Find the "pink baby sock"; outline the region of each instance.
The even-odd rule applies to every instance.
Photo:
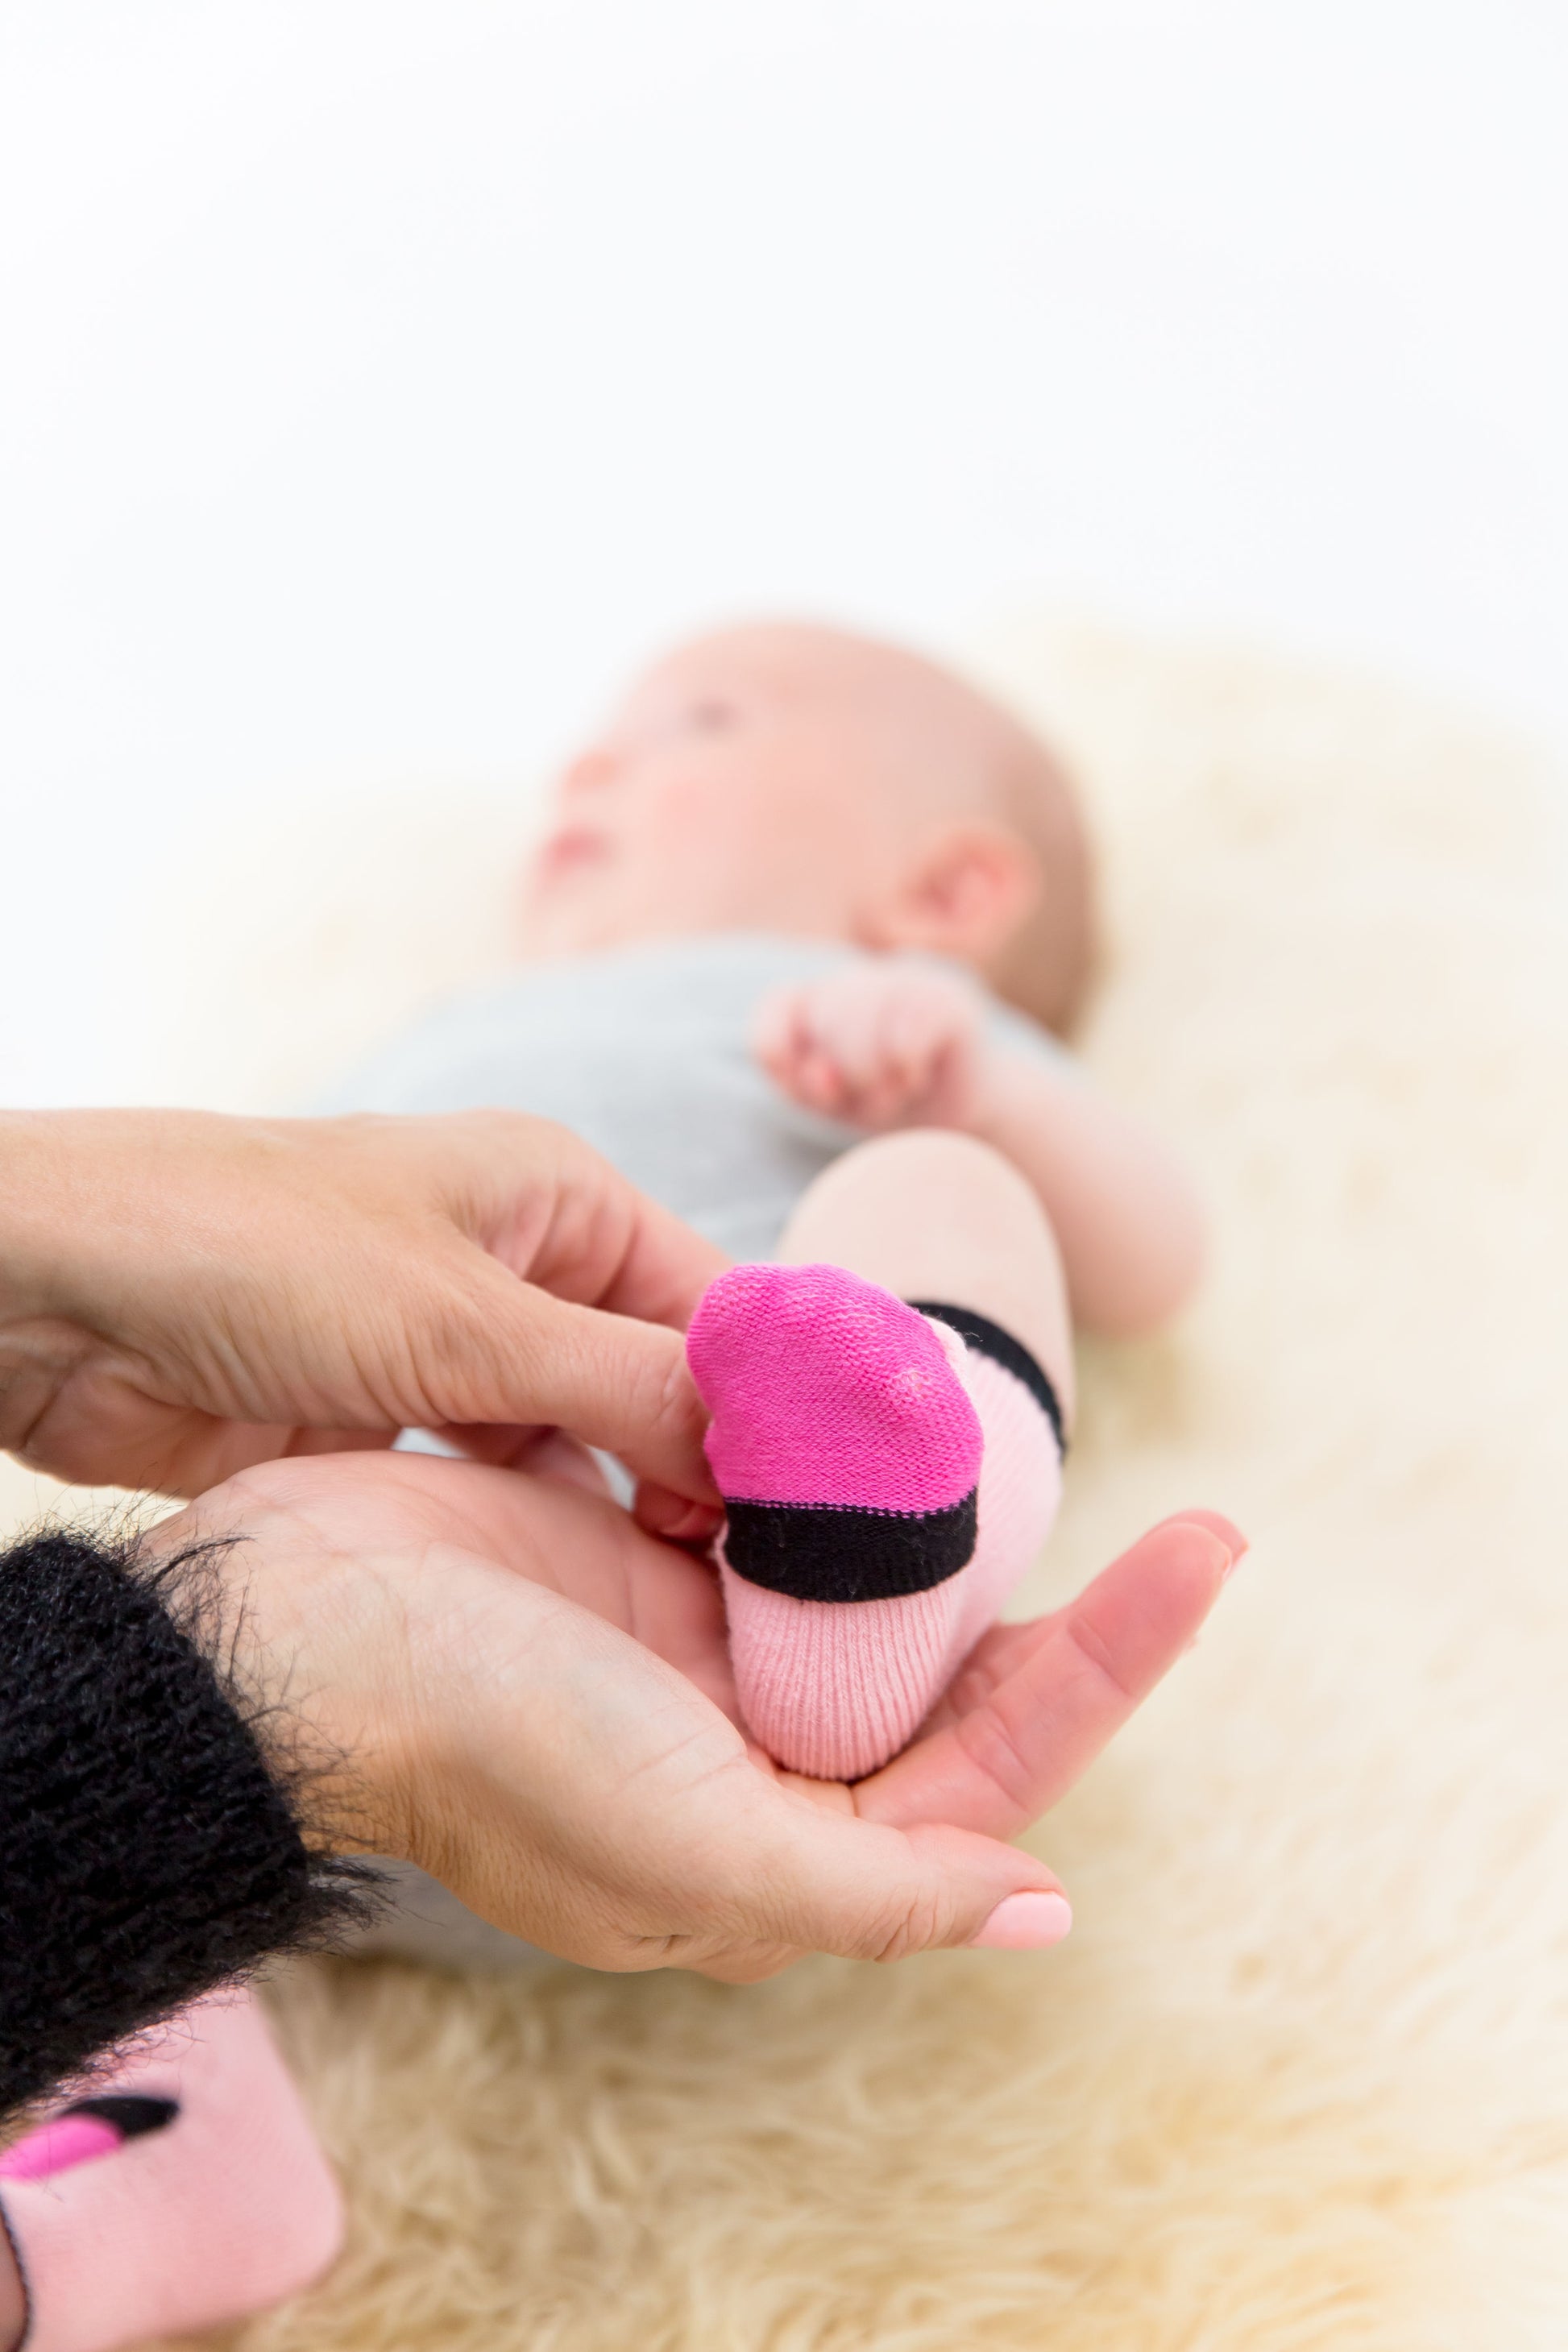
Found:
[[[907,1743],[1037,1550],[1054,1517],[1061,1484],[1061,1415],[1048,1380],[1026,1350],[987,1318],[935,1301],[910,1306],[839,1267],[749,1265],[732,1268],[707,1291],[690,1328],[687,1349],[695,1381],[712,1415],[706,1449],[728,1511],[720,1559],[740,1699],[751,1732],[784,1765],[814,1777],[854,1780],[879,1767]]]
[[[334,2259],[343,2232],[340,2193],[252,1994],[230,1990],[201,2000],[137,2045],[128,2060],[0,2157],[0,2211],[25,2280],[29,2315],[26,2352],[99,2352],[223,2325],[266,2308],[310,2284]]]

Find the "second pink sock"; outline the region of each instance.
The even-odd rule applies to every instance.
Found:
[[[92,2085],[93,2097],[62,2110],[8,2152],[0,2166],[0,2203],[23,2273],[29,2303],[26,2352],[109,2352],[157,2336],[188,2334],[246,2317],[304,2288],[330,2264],[342,2241],[342,2197],[253,1993],[237,1989],[207,1997],[141,2041],[120,2066]]]

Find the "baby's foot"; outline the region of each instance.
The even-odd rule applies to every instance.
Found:
[[[342,2243],[341,2195],[252,1994],[229,1990],[200,2001],[136,2047],[133,2056],[0,2157],[0,2216],[15,2247],[27,2297],[26,2352],[98,2352],[231,2323],[300,2292],[327,2268]]]
[[[734,1268],[709,1290],[692,1323],[688,1351],[696,1382],[713,1415],[707,1450],[729,1512],[721,1557],[738,1692],[751,1731],[781,1763],[817,1778],[857,1779],[905,1746],[1044,1538],[1059,1488],[1059,1451],[1051,1426],[1016,1367],[984,1360],[969,1344],[984,1319],[936,1306],[921,1312],[839,1267],[752,1265]],[[1044,1381],[1026,1352],[989,1324],[984,1328]]]

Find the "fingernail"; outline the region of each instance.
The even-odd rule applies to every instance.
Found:
[[[1220,1545],[1227,1557],[1220,1577],[1222,1584],[1233,1572],[1250,1549],[1248,1538],[1231,1521],[1217,1512],[1199,1510],[1181,1515],[1178,1523],[1199,1528]]]
[[[1024,1891],[1007,1896],[996,1906],[971,1941],[972,1948],[1042,1949],[1058,1943],[1070,1932],[1073,1916],[1070,1905],[1062,1894],[1045,1891]]]
[[[1221,1576],[1222,1584],[1227,1580],[1246,1557],[1250,1548],[1248,1539],[1232,1526],[1224,1538],[1229,1556]]]

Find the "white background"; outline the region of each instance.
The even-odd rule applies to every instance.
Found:
[[[1568,186],[1563,0],[0,0],[0,1100],[135,1099],[157,1011],[144,942],[176,922],[193,845],[303,809],[416,773],[489,779],[535,767],[644,648],[701,618],[792,606],[938,639],[1048,602],[1180,630],[1217,629],[1402,673],[1568,742],[1568,386],[1563,251]]]

